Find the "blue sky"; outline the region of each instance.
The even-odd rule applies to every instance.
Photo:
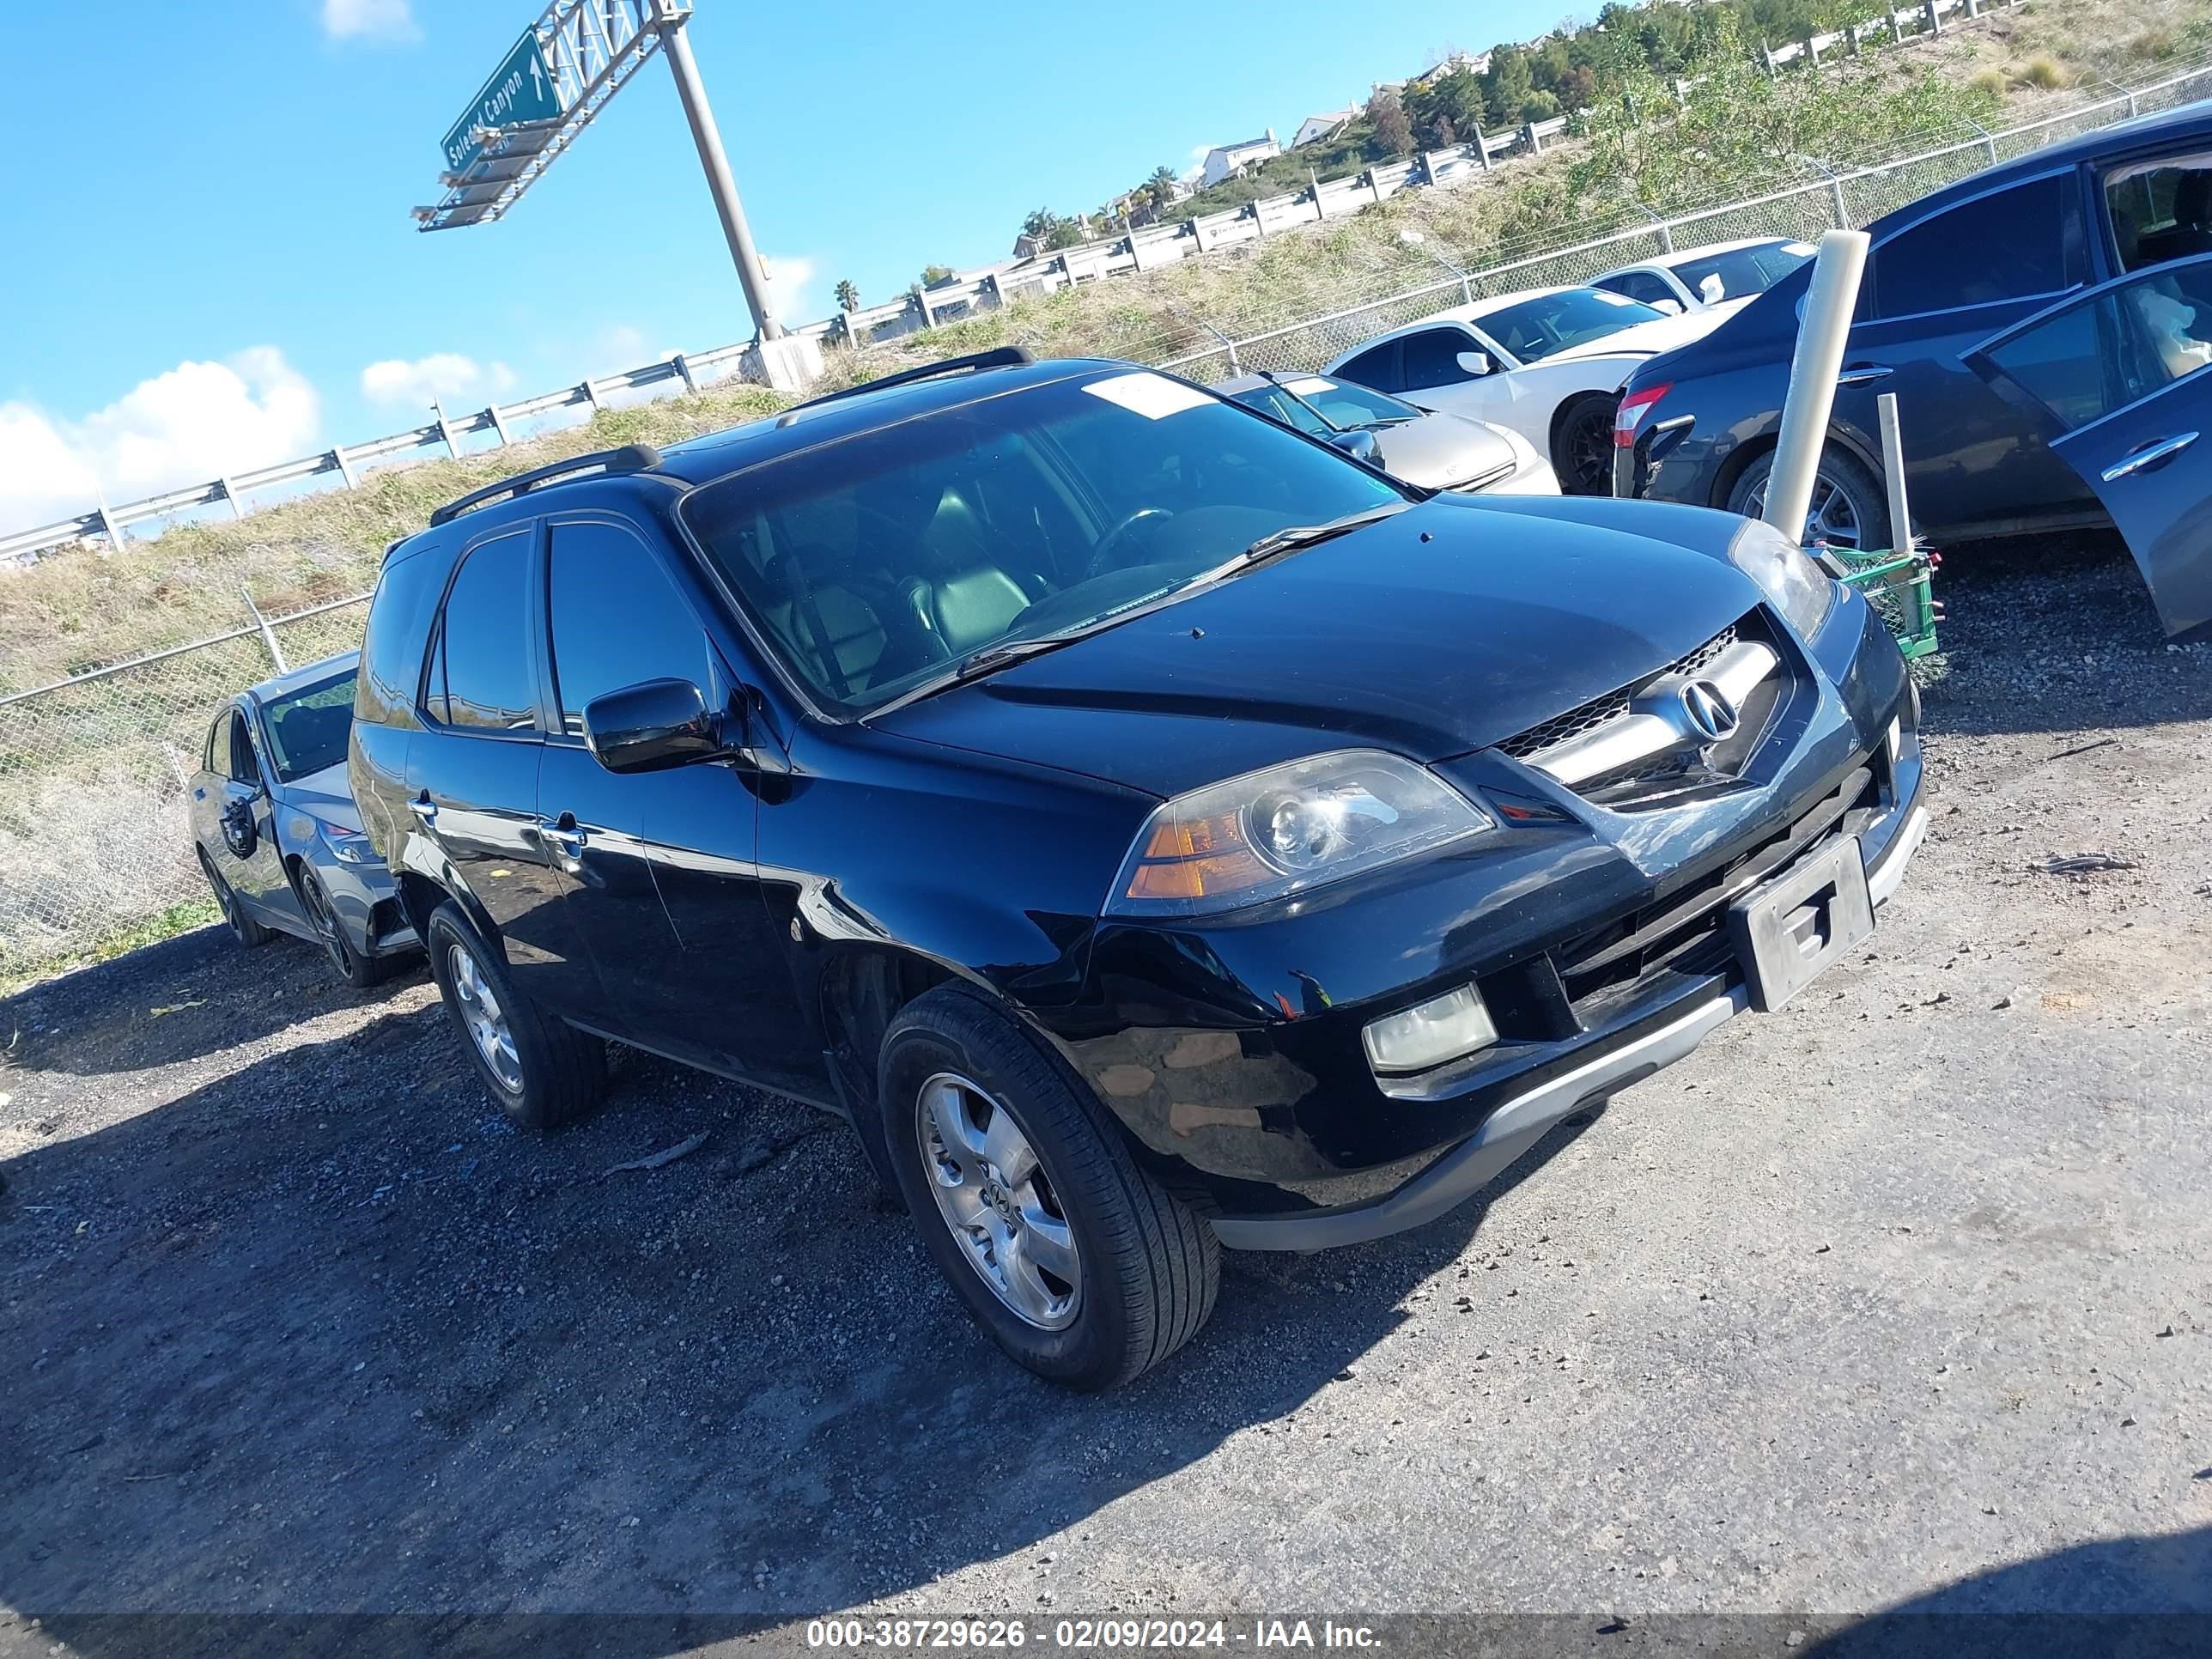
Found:
[[[102,0],[95,29],[74,3],[12,7],[9,93],[0,106],[0,200],[10,251],[0,256],[0,530],[84,508],[95,483],[114,501],[399,428],[422,420],[433,390],[458,410],[749,337],[751,330],[665,68],[652,64],[501,223],[420,235],[407,210],[437,198],[438,138],[543,0]],[[849,276],[869,301],[890,297],[933,260],[964,267],[1005,257],[1028,209],[1090,207],[1164,163],[1182,169],[1207,144],[1278,131],[1419,68],[1443,50],[1531,37],[1557,21],[1557,0],[1400,0],[1376,8],[1321,3],[927,7],[873,0],[805,9],[765,0],[698,0],[690,33],[786,321],[827,315],[836,280]]]

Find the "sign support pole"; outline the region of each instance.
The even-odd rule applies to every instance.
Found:
[[[769,310],[765,276],[695,58],[684,28],[684,15],[673,14],[655,2],[655,23],[687,118],[757,333],[763,340],[781,339],[786,332]]]

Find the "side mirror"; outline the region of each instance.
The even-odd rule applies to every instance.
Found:
[[[1668,315],[1680,315],[1685,311],[1680,301],[1672,297],[1663,296],[1650,301],[1654,309]]]
[[[1332,446],[1356,460],[1370,465],[1379,466],[1381,452],[1379,444],[1374,434],[1364,429],[1333,433],[1327,441]]]
[[[660,770],[715,757],[726,750],[700,688],[687,680],[665,678],[642,682],[592,699],[583,711],[586,741],[595,758],[611,773],[627,774]]]
[[[1458,352],[1456,358],[1457,365],[1473,377],[1480,378],[1489,375],[1493,370],[1492,360],[1487,353],[1476,350]]]

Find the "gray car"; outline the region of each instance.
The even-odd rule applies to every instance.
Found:
[[[229,925],[242,945],[258,945],[280,931],[319,944],[346,981],[364,988],[386,976],[395,959],[417,948],[417,938],[404,919],[392,877],[365,837],[348,782],[346,764],[359,653],[351,651],[263,682],[233,698],[214,718],[205,738],[200,768],[190,781],[190,818],[198,860]]]
[[[1459,415],[1429,412],[1367,387],[1320,374],[1261,372],[1223,381],[1212,388],[1285,423],[1335,445],[1403,481],[1420,487],[1505,495],[1559,495],[1560,487],[1553,467],[1525,439],[1507,428]]]

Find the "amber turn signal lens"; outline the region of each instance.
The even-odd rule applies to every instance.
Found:
[[[1259,860],[1244,841],[1237,813],[1193,819],[1171,819],[1158,823],[1133,872],[1124,896],[1133,899],[1195,899],[1240,891],[1270,879],[1274,873]]]

